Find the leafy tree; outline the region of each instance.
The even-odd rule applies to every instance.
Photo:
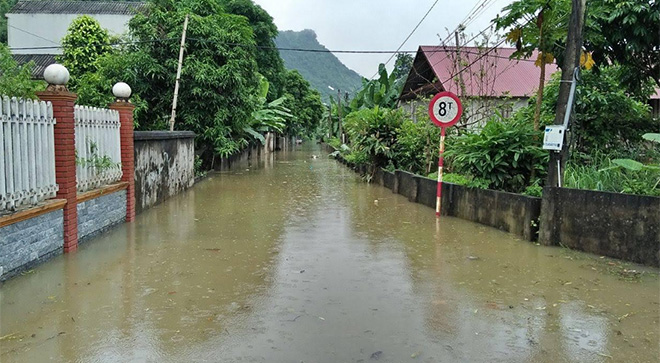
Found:
[[[562,0],[518,0],[506,6],[503,10],[507,12],[503,17],[498,16],[492,21],[496,26],[496,30],[507,30],[507,41],[515,45],[517,51],[511,56],[519,58],[530,58],[535,50],[539,50],[535,64],[540,67],[539,87],[537,94],[537,102],[534,117],[534,129],[538,131],[539,125],[540,113],[543,91],[545,84],[545,67],[554,61],[555,57],[554,53],[560,52],[558,45],[566,37],[568,17],[570,10],[570,1]]]
[[[0,0],[0,42],[6,44],[7,44],[8,29],[7,20],[5,14],[16,4],[17,0]]]
[[[136,15],[129,23],[131,37],[139,42],[127,49],[127,53],[132,53],[133,65],[126,70],[129,77],[135,77],[134,90],[148,103],[149,113],[139,120],[141,129],[150,129],[162,127],[170,114],[177,63],[177,57],[183,22],[186,14],[190,14],[188,36],[192,41],[187,42],[185,58],[183,63],[176,128],[191,130],[198,134],[197,149],[208,166],[216,155],[227,156],[238,151],[248,143],[246,128],[250,125],[255,107],[254,98],[259,82],[257,75],[254,48],[232,45],[239,44],[254,45],[253,31],[245,17],[225,13],[219,3],[213,0],[153,0],[145,13]],[[168,41],[153,41],[166,38]]]
[[[318,126],[320,121],[323,117],[324,112],[324,108],[318,91],[314,90],[298,71],[294,70],[290,70],[285,73],[282,91],[286,100],[285,104],[292,112],[296,119],[288,124],[286,130],[286,134],[296,135],[311,134]]]
[[[271,100],[282,95],[281,91],[285,70],[283,61],[276,47],[274,39],[279,35],[277,28],[273,21],[272,17],[262,8],[251,0],[221,0],[221,3],[227,13],[246,17],[253,30],[255,43],[258,48],[256,51],[256,59],[258,67],[260,73],[266,77],[270,84],[268,98]]]
[[[36,92],[45,89],[45,83],[40,81],[33,81],[31,78],[31,70],[34,65],[33,61],[23,65],[18,65],[12,56],[7,46],[0,43],[0,95],[4,95],[12,97],[34,98]]]
[[[407,53],[398,53],[395,61],[394,68],[392,72],[396,80],[404,78],[405,79],[408,75],[413,64],[414,59],[412,55]]]
[[[572,127],[573,131],[571,143],[574,150],[584,153],[593,153],[598,150],[611,150],[629,147],[638,142],[644,133],[657,130],[657,121],[653,120],[650,114],[650,106],[643,102],[630,97],[625,90],[619,83],[622,67],[602,67],[599,72],[592,70],[587,70],[582,73],[582,79],[580,85],[576,90],[575,111],[575,118]],[[541,124],[553,124],[557,97],[559,90],[560,78],[558,74],[546,85],[541,113]],[[513,117],[521,120],[529,117],[532,111],[530,107],[519,110]]]
[[[599,1],[590,1],[588,5],[585,41],[585,47],[593,52],[593,58],[597,65],[602,66],[617,64],[624,68],[621,79],[628,89],[634,93],[646,97],[654,90],[648,87],[646,82],[649,78],[654,81],[656,87],[660,87],[660,33],[658,29],[660,22],[660,0],[601,0]]]
[[[107,30],[101,27],[99,22],[94,18],[87,15],[83,15],[73,20],[68,29],[62,43],[63,50],[63,54],[57,57],[58,61],[67,67],[71,75],[71,85],[74,89],[79,78],[86,73],[98,70],[98,59],[102,56],[112,51],[110,43],[110,38]]]

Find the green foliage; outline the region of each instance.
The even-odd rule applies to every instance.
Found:
[[[45,82],[39,81],[33,81],[31,78],[31,69],[34,65],[32,62],[19,66],[13,58],[7,46],[0,43],[0,95],[15,96],[15,97],[36,98],[36,92],[43,90],[45,87]]]
[[[125,55],[131,58],[131,66],[124,69],[125,77],[132,80],[126,81],[147,104],[149,112],[142,115],[139,120],[141,129],[156,129],[164,127],[171,110],[179,44],[185,14],[190,14],[187,37],[204,41],[187,41],[178,104],[176,128],[194,131],[198,135],[197,150],[204,161],[209,163],[215,155],[227,156],[240,150],[246,145],[250,136],[246,130],[252,125],[256,91],[260,83],[255,70],[257,66],[253,47],[235,47],[227,44],[254,44],[252,29],[245,17],[225,13],[215,0],[153,0],[145,13],[136,15],[129,23],[131,37],[139,42],[125,49]],[[154,39],[172,39],[165,42],[150,42]]]
[[[295,117],[292,121],[286,125],[285,133],[291,135],[309,135],[318,128],[320,120],[323,118],[324,108],[319,94],[316,90],[312,89],[309,83],[302,76],[297,70],[285,71],[283,82],[282,92],[285,98],[285,105],[290,109]]]
[[[382,108],[395,108],[404,83],[406,79],[397,79],[395,72],[389,76],[384,64],[380,64],[378,72],[379,78],[372,80],[363,79],[363,84],[362,89],[355,95],[350,104],[351,111],[356,111],[365,108],[381,107]]]
[[[530,123],[513,120],[494,120],[488,122],[480,132],[461,135],[457,137],[452,141],[445,154],[451,171],[476,178],[488,180],[488,188],[517,192],[523,191],[526,187],[535,181],[531,179],[533,171],[537,178],[542,179],[546,172],[548,154],[541,147],[539,142],[540,136],[539,132],[534,131]]]
[[[359,149],[361,150],[354,150],[350,151],[344,155],[345,160],[350,163],[357,165],[364,165],[369,163],[370,159],[370,157],[368,153],[364,150]]]
[[[650,78],[654,80],[656,87],[660,86],[660,51],[657,46],[660,42],[660,33],[657,28],[660,23],[660,1],[654,0],[602,0],[589,2],[588,7],[585,33],[585,47],[593,52],[593,57],[597,64],[602,66],[617,64],[625,69],[621,74],[621,79],[627,89],[633,93],[642,96],[647,96],[653,90],[645,86],[646,81]]]
[[[340,139],[336,137],[332,137],[327,140],[327,144],[335,150],[340,150],[342,143]]]
[[[543,188],[538,184],[540,183],[536,183],[534,184],[526,187],[526,188],[523,193],[523,194],[534,197],[542,197]]]
[[[275,49],[275,44],[274,39],[278,36],[278,31],[272,17],[262,8],[251,0],[219,0],[226,13],[243,16],[247,19],[253,31],[255,43],[257,47],[255,54],[258,70],[268,81],[271,85],[269,89],[268,100],[271,101],[283,95],[282,89],[286,70],[285,70],[283,61],[277,49]]]
[[[100,155],[99,152],[97,143],[93,141],[88,139],[86,142],[88,150],[89,158],[80,158],[76,149],[76,164],[86,167],[91,169],[97,173],[101,173],[106,170],[116,167],[120,166],[121,164],[112,160],[112,158],[107,155]]]
[[[564,186],[570,188],[648,195],[660,196],[660,167],[656,165],[646,165],[630,159],[612,159],[610,155],[595,152],[594,156],[581,155],[582,157],[567,164],[564,176]]]
[[[582,72],[582,79],[576,90],[575,113],[575,120],[572,124],[572,146],[575,151],[589,153],[594,150],[608,148],[617,149],[628,147],[638,142],[643,134],[657,129],[657,123],[652,120],[650,113],[650,107],[645,103],[629,96],[620,85],[618,81],[621,69],[617,67],[602,67],[599,72],[586,70]],[[554,122],[554,118],[560,82],[559,74],[555,74],[545,88],[541,113],[541,124],[550,124]],[[518,111],[514,117],[520,120],[531,120],[534,108],[533,104]]]
[[[7,44],[7,36],[8,34],[6,13],[16,4],[17,0],[0,0],[0,43]]]
[[[488,189],[490,182],[487,180],[479,178],[469,175],[464,175],[453,173],[443,173],[443,182],[466,186],[470,188],[483,189]],[[427,177],[432,179],[437,180],[438,176],[438,171],[428,175]]]
[[[428,174],[433,166],[437,165],[438,155],[438,149],[440,142],[440,129],[431,123],[427,117],[418,122],[407,121],[403,122],[397,132],[398,136],[395,152],[393,159],[398,168],[415,173],[424,175]]]
[[[405,53],[398,53],[395,61],[394,68],[392,72],[396,80],[397,79],[404,79],[404,83],[408,76],[413,64],[414,58],[411,54]]]
[[[269,83],[264,76],[260,76],[260,84],[255,102],[257,106],[253,112],[251,122],[245,127],[244,131],[262,143],[266,143],[262,133],[269,132],[282,132],[287,122],[294,119],[294,117],[289,109],[283,105],[286,98],[282,97],[270,102],[267,101],[267,96],[269,92]]]
[[[392,110],[376,107],[372,109],[364,109],[353,112],[346,117],[344,126],[354,151],[366,153],[371,164],[377,167],[387,166],[394,154],[394,148],[397,141],[397,135],[398,131],[405,119],[402,110]]]
[[[506,30],[508,43],[514,44],[517,50],[513,56],[520,58],[529,58],[535,50],[556,54],[561,52],[561,43],[565,39],[568,27],[568,18],[570,14],[571,6],[570,0],[516,0],[502,9],[505,15],[501,17],[499,15],[491,21],[496,25],[496,30]]]
[[[353,93],[360,88],[362,77],[354,71],[348,68],[332,53],[315,53],[288,51],[282,50],[280,54],[287,69],[295,69],[321,94],[323,101],[327,103],[332,99],[336,99],[337,91],[331,91],[327,86],[331,86],[344,92]],[[320,44],[314,31],[308,29],[297,32],[293,31],[281,31],[275,41],[279,48],[296,48],[320,50],[327,51],[327,48]]]
[[[80,77],[89,72],[94,72],[98,70],[98,60],[104,55],[112,51],[110,40],[107,30],[103,29],[95,18],[87,15],[83,15],[78,17],[72,21],[68,28],[67,33],[62,42],[63,55],[57,57],[58,62],[64,65],[69,70],[71,77],[70,87],[75,87]]]

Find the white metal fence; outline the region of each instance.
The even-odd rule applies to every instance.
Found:
[[[75,106],[74,112],[76,148],[77,158],[77,189],[82,192],[93,189],[101,185],[118,181],[122,178],[120,135],[120,126],[119,113],[115,110],[82,106]]]
[[[4,96],[0,103],[0,212],[7,210],[14,210],[22,205],[35,204],[46,199],[55,197],[58,188],[55,180],[54,123],[52,105],[43,101],[29,100]]]

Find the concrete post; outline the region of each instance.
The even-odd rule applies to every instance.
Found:
[[[57,63],[48,67],[44,72],[44,76],[49,85],[46,91],[37,93],[41,100],[52,103],[53,109],[53,116],[56,121],[54,128],[54,142],[55,162],[56,182],[59,188],[56,197],[67,201],[63,211],[64,242],[63,249],[65,254],[76,250],[78,245],[77,187],[76,182],[76,160],[74,114],[74,103],[77,98],[76,94],[69,92],[65,85],[69,78],[68,70]]]
[[[113,92],[117,100],[108,106],[111,110],[118,110],[120,118],[120,141],[121,147],[122,181],[128,183],[126,199],[126,222],[131,222],[135,220],[136,211],[135,210],[135,177],[134,154],[134,112],[135,106],[128,101],[131,93],[131,89],[127,84],[120,82],[113,87]]]

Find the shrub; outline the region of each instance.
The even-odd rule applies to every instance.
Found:
[[[394,147],[397,141],[397,131],[405,119],[401,110],[392,110],[376,107],[372,109],[364,109],[350,113],[345,119],[344,128],[348,136],[354,151],[363,152],[367,155],[368,161],[376,167],[382,167],[388,165],[394,154]]]
[[[528,185],[545,176],[549,154],[541,148],[541,132],[534,131],[530,122],[514,120],[505,120],[491,119],[480,132],[462,135],[457,137],[452,141],[445,154],[448,162],[448,168],[451,172],[471,176],[477,179],[487,180],[489,188],[521,193]]]
[[[437,165],[438,155],[438,150],[440,139],[440,129],[432,124],[430,121],[420,121],[416,123],[411,121],[404,121],[397,131],[398,137],[393,159],[398,168],[418,174],[426,175],[432,170],[433,166]]]

